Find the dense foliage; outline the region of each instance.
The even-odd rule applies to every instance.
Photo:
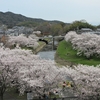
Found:
[[[100,41],[100,35],[98,35],[90,33],[83,33],[80,35],[79,35],[75,32],[68,32],[70,33],[66,34],[65,39],[67,41],[68,43],[68,41],[72,43],[73,49],[77,50],[77,55],[82,56],[83,55],[87,57],[88,58],[94,57],[98,57],[99,59],[100,55],[100,45],[99,47]]]
[[[82,29],[80,28],[89,28],[93,30],[97,29],[95,28],[97,27],[90,24],[85,21],[86,22],[82,21],[75,21],[72,23],[67,27],[66,26],[66,30],[65,28],[66,32],[73,31],[78,31]]]
[[[87,58],[85,57],[87,56],[82,55],[84,56],[78,56],[77,54],[77,50],[74,50],[71,43],[70,42],[66,42],[65,40],[63,41],[61,41],[58,46],[57,48],[56,55],[56,62],[61,64],[62,65],[66,65],[66,64],[70,66],[74,64],[78,64],[91,65],[89,66],[93,65],[95,66],[99,64],[100,64],[100,58],[94,57],[89,58],[91,59]]]
[[[41,59],[39,56],[35,55],[30,51],[29,50],[13,49],[12,50],[8,49],[1,48],[0,51],[0,84],[0,96],[2,97],[4,93],[8,87],[12,87],[17,86],[18,90],[19,88],[20,93],[24,93],[24,91],[35,91],[35,94],[33,95],[38,95],[38,96],[43,94],[44,89],[48,88],[48,84],[50,89],[57,87],[57,84],[65,79],[65,75],[64,74],[60,69],[56,67],[54,62],[53,61],[49,61],[44,59]],[[39,89],[39,90],[37,89],[38,87]],[[49,91],[48,89],[47,92]],[[53,85],[50,85],[51,84]]]
[[[31,33],[31,35],[27,37],[23,34],[18,35],[20,36],[8,36],[8,38],[6,42],[5,46],[10,47],[10,48],[18,46],[23,47],[32,47],[34,49],[38,47],[39,45],[38,41],[38,37],[36,35],[32,35]]]
[[[20,93],[24,93],[24,91],[33,91],[31,92],[35,95],[33,96],[39,96],[44,94],[44,92],[46,93],[54,91],[56,89],[59,91],[57,92],[61,92],[62,88],[63,87],[58,85],[62,85],[63,81],[67,81],[67,77],[69,77],[71,81],[72,87],[69,88],[74,91],[75,95],[77,95],[81,97],[81,98],[87,96],[96,95],[100,94],[100,74],[100,70],[99,66],[95,67],[91,66],[77,65],[79,66],[73,66],[73,68],[67,67],[57,67],[54,61],[42,59],[39,56],[32,54],[32,52],[28,50],[14,49],[11,50],[6,48],[0,48],[0,88],[0,96],[2,97],[1,100],[2,100],[4,94],[8,87],[13,87],[17,86],[18,90],[19,88]]]

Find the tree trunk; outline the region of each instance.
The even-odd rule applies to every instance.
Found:
[[[0,100],[3,100],[3,97],[6,89],[5,85],[1,87],[3,88],[0,89]]]
[[[3,93],[1,93],[0,96],[0,100],[3,100]]]

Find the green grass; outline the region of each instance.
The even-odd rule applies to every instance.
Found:
[[[73,63],[78,64],[92,65],[96,66],[96,65],[100,64],[100,58],[93,57],[90,59],[88,59],[84,56],[79,56],[77,55],[77,51],[75,50],[73,50],[71,43],[64,41],[63,41],[59,43],[57,50],[56,54],[57,52],[57,54],[60,58]]]

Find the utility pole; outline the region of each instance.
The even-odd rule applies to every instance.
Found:
[[[52,50],[54,50],[54,42],[55,40],[54,35],[52,35]]]

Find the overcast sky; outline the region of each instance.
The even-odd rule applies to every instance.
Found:
[[[5,12],[10,11],[17,14],[21,14],[28,17],[35,18],[41,18],[47,20],[58,20],[68,23],[70,23],[76,20],[83,20],[83,19],[87,21],[89,23],[95,25],[99,25],[100,23],[100,0],[0,0],[0,11]]]

